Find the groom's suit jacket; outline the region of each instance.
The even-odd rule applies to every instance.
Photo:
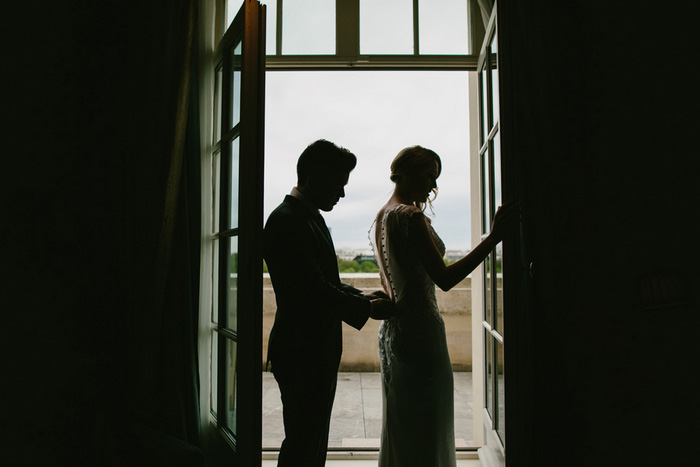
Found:
[[[284,367],[323,373],[337,372],[342,352],[342,320],[357,329],[361,329],[369,317],[371,306],[369,300],[361,297],[360,291],[340,282],[336,257],[332,240],[321,215],[298,199],[289,195],[269,216],[264,229],[264,255],[276,297],[277,310],[268,345],[268,360],[272,365],[273,372]]]

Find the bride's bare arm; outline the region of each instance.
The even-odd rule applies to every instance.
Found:
[[[497,212],[490,234],[465,257],[448,266],[444,262],[441,254],[434,242],[426,218],[422,216],[413,216],[413,245],[417,250],[423,266],[428,274],[438,287],[444,291],[448,291],[461,281],[477,267],[503,238],[506,231],[515,224],[518,218],[518,205],[510,202],[504,204]]]
[[[415,234],[412,243],[416,249],[422,264],[428,274],[438,287],[444,291],[448,291],[462,280],[481,263],[497,243],[489,236],[475,248],[465,257],[448,266],[444,263],[443,258],[433,240],[425,216],[414,216],[413,225]]]

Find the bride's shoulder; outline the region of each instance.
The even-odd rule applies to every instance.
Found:
[[[382,217],[402,219],[407,219],[412,218],[417,216],[424,216],[424,213],[417,207],[413,205],[401,204],[387,205],[382,211]]]
[[[419,215],[423,215],[423,211],[417,207],[413,205],[397,204],[394,209],[394,213],[395,212],[400,215],[410,216]]]

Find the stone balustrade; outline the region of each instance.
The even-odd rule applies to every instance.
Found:
[[[436,292],[438,305],[446,326],[448,346],[454,371],[472,371],[471,277],[467,277],[448,292],[444,292],[437,287]],[[340,371],[379,372],[379,364],[377,340],[377,334],[380,322],[370,319],[360,332],[344,323],[343,328],[344,345]],[[267,358],[267,344],[270,330],[273,324],[276,307],[274,292],[268,275],[266,273],[263,282],[263,358]],[[341,274],[341,281],[367,293],[381,289],[379,275],[375,273],[357,273],[355,274]]]

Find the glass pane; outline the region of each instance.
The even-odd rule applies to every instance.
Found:
[[[226,338],[226,395],[225,402],[226,424],[234,435],[237,433],[237,349],[237,343]]]
[[[499,116],[499,84],[498,75],[497,52],[497,35],[494,33],[490,47],[490,54],[489,52],[491,71],[492,95],[491,109],[492,107],[492,121],[497,123]]]
[[[482,170],[481,174],[482,192],[482,233],[485,234],[489,232],[491,223],[490,210],[490,196],[491,188],[490,183],[489,156],[488,158],[489,151],[487,150],[482,155]]]
[[[492,267],[491,254],[485,258],[484,265],[484,320],[490,324],[492,323]]]
[[[283,23],[282,32],[282,53],[288,55],[305,55],[309,54],[330,55],[335,54],[335,1],[301,0],[283,1],[282,18]]]
[[[216,415],[218,408],[218,356],[218,341],[219,337],[218,332],[212,331],[211,338],[211,348],[210,371],[210,404],[211,412]]]
[[[230,237],[229,242],[230,247],[229,249],[228,272],[229,270],[228,281],[227,320],[226,327],[236,331],[237,329],[237,302],[238,292],[237,288],[238,270],[238,237]]]
[[[219,69],[215,75],[214,99],[213,120],[213,133],[212,144],[216,144],[221,138],[221,110],[222,98],[223,76],[223,70]]]
[[[413,0],[360,0],[360,54],[414,54],[413,33]]]
[[[212,295],[211,300],[212,304],[211,315],[211,323],[218,323],[218,308],[219,286],[219,248],[220,242],[218,239],[214,239],[212,243]]]
[[[463,0],[419,0],[419,54],[468,54],[469,39],[468,34],[468,27],[467,2]]]
[[[484,329],[485,360],[484,373],[484,379],[486,388],[485,401],[485,407],[493,419],[493,360],[492,343],[493,339],[490,333]]]
[[[490,127],[488,122],[488,118],[487,111],[489,103],[488,104],[487,81],[487,75],[484,69],[480,74],[480,96],[481,120],[481,140],[480,142],[482,146],[486,140]]]
[[[230,185],[230,213],[229,228],[236,228],[238,225],[239,201],[239,180],[240,176],[239,171],[239,143],[240,139],[237,138],[230,142],[230,152],[231,156],[230,163],[230,177],[229,181]]]
[[[501,185],[501,163],[500,140],[499,132],[497,132],[492,140],[493,154],[494,178],[493,182],[494,186],[493,194],[494,198],[494,204],[496,208],[500,206],[503,203]]]
[[[503,243],[498,243],[495,249],[496,273],[494,277],[495,278],[496,296],[496,302],[494,308],[496,314],[495,319],[495,324],[497,332],[502,336],[504,335],[503,306],[503,285],[502,262]]]
[[[260,3],[267,6],[266,11],[266,55],[276,55],[276,37],[277,15],[277,0],[261,0]]]
[[[216,234],[220,229],[220,214],[221,186],[220,182],[221,172],[221,153],[219,152],[213,154],[212,161],[212,217],[211,232]]]
[[[224,31],[226,31],[234,19],[237,13],[240,9],[243,4],[243,0],[225,0],[225,20]]]
[[[241,85],[241,71],[242,59],[241,55],[242,47],[240,41],[233,50],[231,58],[232,60],[232,86],[230,108],[230,123],[229,128],[235,127],[240,121],[240,107]]]
[[[497,431],[502,442],[505,443],[505,418],[504,377],[504,361],[503,357],[504,353],[504,348],[503,344],[494,339],[496,346],[495,365],[497,370],[496,387],[497,397],[496,401],[497,405],[496,410],[496,422]]]

